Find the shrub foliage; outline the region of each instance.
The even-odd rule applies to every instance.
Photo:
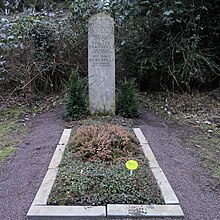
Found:
[[[84,126],[78,129],[73,137],[69,146],[68,150],[75,152],[75,156],[76,155],[84,160],[91,161],[111,161],[114,159],[132,156],[132,152],[135,152],[137,145],[137,140],[131,133],[121,126],[117,125],[105,124],[103,125],[92,125]]]
[[[72,118],[78,118],[81,116],[86,114],[87,110],[86,97],[87,99],[87,80],[84,80],[86,79],[80,77],[79,73],[76,71],[72,71],[70,78],[66,86],[67,86],[67,94],[65,98],[65,104],[66,116]]]
[[[138,91],[135,85],[134,79],[133,81],[132,79],[128,80],[125,79],[119,83],[119,87],[117,92],[116,101],[116,113],[125,117],[131,118],[137,116],[138,107],[137,94]]]
[[[45,12],[0,20],[0,76],[4,75],[5,82],[9,82],[21,89],[25,89],[29,92],[46,91],[50,92],[59,91],[62,80],[67,78],[69,70],[78,68],[79,72],[83,76],[87,75],[87,32],[88,18],[98,12],[109,13],[115,19],[116,59],[117,80],[132,77],[136,78],[141,90],[157,90],[190,91],[200,88],[216,87],[220,85],[219,50],[219,21],[220,8],[217,0],[199,1],[179,0],[181,1],[161,0],[157,1],[153,0],[120,0],[100,1],[76,0],[70,3],[65,2],[68,13],[56,11],[49,13]]]

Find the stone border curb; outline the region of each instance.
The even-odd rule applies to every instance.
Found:
[[[109,204],[111,205],[107,205],[107,211],[108,217],[156,217],[163,217],[161,218],[168,217],[183,217],[183,213],[181,207],[178,205],[133,205],[119,204],[113,205],[115,204]]]
[[[184,214],[179,204],[179,202],[166,177],[156,160],[156,159],[147,141],[140,128],[133,128],[134,131],[143,149],[145,155],[149,161],[149,165],[155,177],[160,188],[165,201],[165,205],[142,205],[120,204],[108,204],[106,208],[106,206],[47,206],[47,200],[55,180],[58,171],[58,167],[62,159],[63,154],[71,133],[71,129],[64,129],[63,133],[55,151],[51,161],[49,165],[48,170],[39,189],[31,206],[27,214],[27,218],[30,220],[45,220],[66,219],[64,220],[73,219],[106,219],[106,217],[147,217],[145,218],[154,217],[174,217],[183,218]]]
[[[57,219],[61,220],[66,219],[94,219],[105,219],[106,215],[106,207],[104,206],[31,206],[30,211],[29,209],[28,219],[35,220],[52,220]]]
[[[47,200],[48,198],[53,185],[56,178],[57,173],[58,169],[52,169],[48,170],[39,189],[32,204],[32,206],[46,206]]]
[[[163,195],[165,202],[165,204],[169,205],[170,204],[179,204],[179,201],[175,194],[166,177],[164,173],[157,162],[157,161],[151,149],[142,132],[140,128],[135,128],[133,129],[141,145],[145,155],[149,162],[149,165],[155,177],[159,187],[160,187],[162,195]]]
[[[68,143],[71,132],[71,129],[64,129],[63,133],[62,134],[61,138],[59,142],[59,145],[66,145]]]
[[[49,165],[48,169],[57,169],[62,159],[64,151],[65,151],[66,144],[62,145],[58,145],[55,151],[51,161]]]

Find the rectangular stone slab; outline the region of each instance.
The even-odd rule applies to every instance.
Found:
[[[93,16],[89,19],[88,32],[88,65],[89,87],[89,103],[90,111],[92,114],[96,113],[115,114],[115,57],[114,34],[114,21],[110,16],[100,13]]]
[[[140,143],[140,144],[147,143],[148,143],[148,142],[142,132],[140,128],[134,128],[133,130],[138,139]]]
[[[159,165],[150,147],[148,143],[141,143],[141,146],[145,155],[149,162],[149,167],[152,168],[159,168]]]
[[[40,187],[38,191],[32,204],[32,206],[41,205],[45,205],[47,204],[47,200],[49,196],[51,190],[57,175],[58,169],[49,169],[46,174]]]
[[[164,173],[161,168],[156,168],[158,167],[151,169],[155,177],[162,194],[165,202],[165,204],[169,205],[174,204],[179,204],[179,201],[173,190],[166,177]]]
[[[28,214],[27,215],[28,219],[33,220],[52,220],[57,219],[61,220],[72,219],[103,219],[106,215],[106,207],[104,206],[32,206],[29,210]]]
[[[107,217],[163,217],[175,217],[182,218],[184,215],[182,210],[180,206],[178,205],[138,205],[114,204],[111,204],[107,205]]]
[[[64,130],[60,139],[59,144],[60,145],[64,145],[68,143],[71,131],[71,129],[64,129]]]
[[[65,150],[66,144],[62,145],[59,145],[57,146],[51,161],[49,165],[48,169],[58,169],[58,167],[61,161]]]

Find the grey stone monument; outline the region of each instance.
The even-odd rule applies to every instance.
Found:
[[[89,19],[88,36],[88,64],[89,86],[89,105],[91,114],[98,113],[102,113],[115,114],[115,57],[114,34],[114,23],[113,19],[109,16],[101,13],[95,15]]]

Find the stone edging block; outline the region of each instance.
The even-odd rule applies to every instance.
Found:
[[[57,219],[61,220],[66,219],[98,219],[102,218],[106,217],[106,207],[104,206],[32,206],[29,211],[28,218],[28,219],[35,220],[52,220]]]
[[[57,169],[62,159],[64,151],[65,151],[66,144],[62,145],[58,145],[55,151],[51,161],[49,165],[48,169]]]
[[[178,205],[136,205],[118,204],[109,204],[111,205],[107,205],[107,216],[110,217],[183,217],[183,213],[181,207]]]
[[[61,138],[59,142],[59,145],[66,145],[68,142],[70,137],[71,129],[64,129],[63,133],[62,134]]]
[[[57,175],[58,169],[49,169],[46,174],[40,187],[38,191],[32,204],[32,205],[36,206],[37,205],[46,205],[47,201],[48,198],[53,185]]]

